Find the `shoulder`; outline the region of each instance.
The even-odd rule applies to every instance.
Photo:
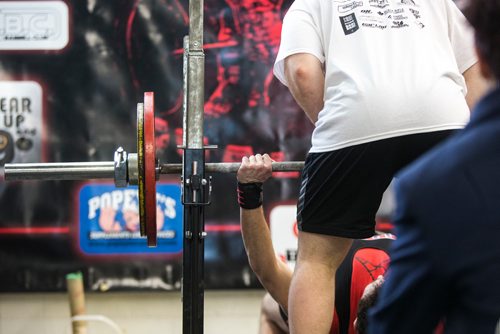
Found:
[[[306,12],[310,14],[315,14],[319,12],[321,0],[295,0],[290,7],[285,16],[285,18],[290,16],[297,12]]]

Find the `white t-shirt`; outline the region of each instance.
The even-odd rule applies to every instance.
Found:
[[[274,74],[283,84],[287,85],[284,73],[284,59],[292,54],[307,53],[316,56],[325,66],[325,83],[324,108],[319,114],[312,137],[312,152],[326,152],[354,145],[402,135],[461,128],[468,122],[470,112],[465,100],[466,88],[462,73],[476,62],[472,31],[461,12],[451,0],[296,0],[286,14],[283,24],[280,48],[274,67]]]

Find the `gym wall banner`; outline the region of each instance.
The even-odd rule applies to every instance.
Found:
[[[65,291],[65,274],[82,271],[86,289],[92,291],[129,290],[179,290],[182,270],[182,206],[179,202],[180,175],[162,176],[157,185],[158,209],[164,217],[157,248],[148,248],[144,238],[138,238],[133,226],[136,221],[136,187],[116,189],[110,182],[42,181],[4,182],[1,169],[5,163],[96,161],[111,161],[115,150],[121,145],[127,152],[136,152],[136,106],[146,90],[155,92],[155,132],[157,156],[162,163],[181,163],[183,152],[177,147],[182,141],[183,61],[183,37],[188,34],[188,0],[65,0],[33,1],[0,1],[0,291]],[[205,144],[219,147],[206,152],[206,162],[239,162],[244,155],[269,152],[276,161],[305,160],[313,126],[294,101],[287,89],[272,76],[272,66],[278,50],[283,16],[293,0],[205,0],[204,48],[205,52]],[[240,233],[235,174],[213,174],[211,205],[205,211],[207,237],[205,241],[205,282],[208,289],[230,288],[243,289],[261,287],[248,264]],[[264,205],[266,212],[280,203],[297,201],[299,173],[277,173],[265,186]]]

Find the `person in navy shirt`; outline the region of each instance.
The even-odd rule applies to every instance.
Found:
[[[395,184],[396,202],[395,222],[397,239],[391,251],[391,263],[377,303],[369,312],[369,333],[397,334],[430,333],[442,321],[445,333],[470,333],[497,334],[500,315],[500,87],[500,0],[470,0],[464,11],[475,32],[475,41],[482,75],[491,81],[491,89],[473,109],[470,124],[398,174]]]

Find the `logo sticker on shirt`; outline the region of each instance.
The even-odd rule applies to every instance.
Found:
[[[389,6],[389,2],[386,0],[369,0],[370,7],[371,6],[379,8],[384,8],[388,6]]]
[[[355,32],[359,29],[359,26],[356,17],[354,13],[353,13],[346,16],[341,16],[340,19],[345,35],[347,35],[351,34]]]
[[[401,0],[401,4],[407,5],[411,5],[416,6],[416,4],[414,0]]]
[[[422,16],[417,4],[416,4],[414,0],[398,0],[394,6],[389,6],[387,0],[369,0],[368,4],[369,5],[357,11],[358,16],[356,17],[357,23],[360,27],[364,28],[385,30],[386,29],[398,29],[410,27],[411,25],[422,29],[426,26],[422,21]]]
[[[362,1],[356,1],[345,5],[342,5],[338,6],[338,9],[339,13],[345,13],[353,10],[364,5]]]

